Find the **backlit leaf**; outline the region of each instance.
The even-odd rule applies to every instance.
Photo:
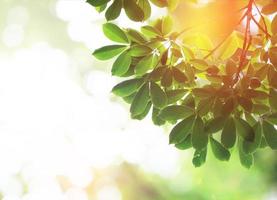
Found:
[[[121,76],[123,75],[128,71],[132,61],[132,59],[128,52],[123,52],[115,61],[112,67],[112,75]]]
[[[101,60],[107,60],[112,58],[119,54],[126,49],[126,46],[124,45],[112,45],[108,46],[105,46],[95,50],[92,55],[98,59]]]
[[[126,97],[132,94],[138,90],[141,85],[142,85],[143,81],[142,79],[130,79],[132,80],[127,80],[120,83],[113,87],[112,92],[116,95],[122,97]]]
[[[144,112],[148,104],[150,99],[149,90],[149,83],[147,82],[140,88],[133,101],[130,108],[131,116],[134,116],[132,117],[142,114]]]

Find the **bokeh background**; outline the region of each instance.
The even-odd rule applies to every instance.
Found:
[[[237,152],[233,152],[231,161],[227,163],[218,161],[210,153],[204,166],[196,169],[191,163],[192,151],[179,151],[168,144],[169,127],[155,127],[149,117],[142,121],[130,120],[127,105],[110,93],[112,87],[118,80],[110,76],[111,62],[98,62],[90,55],[94,49],[110,43],[102,34],[101,25],[104,21],[104,16],[99,14],[84,0],[0,0],[0,200],[185,200],[277,200],[277,154],[269,149],[261,150],[256,154],[255,166],[248,170],[240,166]],[[122,26],[138,28],[138,24],[133,24],[123,15],[115,22]],[[153,16],[165,15],[165,9],[154,10]],[[199,3],[203,4],[209,2],[205,0]]]

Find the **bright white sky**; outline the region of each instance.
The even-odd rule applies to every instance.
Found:
[[[9,12],[5,29],[0,33],[1,39],[6,48],[17,48],[13,53],[0,52],[0,149],[1,164],[0,169],[0,189],[4,195],[4,200],[88,200],[83,188],[93,181],[93,173],[92,168],[103,168],[125,160],[139,165],[147,171],[157,173],[163,176],[169,176],[178,171],[178,154],[176,150],[168,145],[168,137],[162,128],[154,127],[149,119],[141,122],[130,120],[127,106],[119,101],[115,101],[115,97],[110,94],[111,87],[116,83],[109,73],[95,70],[90,71],[83,80],[75,72],[89,65],[95,65],[102,64],[90,57],[75,59],[80,51],[76,50],[75,57],[70,56],[62,49],[55,49],[45,40],[33,41],[24,49],[21,44],[25,41],[25,25],[31,22],[32,18],[24,6],[13,7]],[[87,48],[88,53],[109,42],[103,37],[100,24],[104,18],[83,1],[76,0],[59,0],[55,6],[56,16],[68,23],[68,34],[73,41],[82,42]],[[115,185],[109,185],[99,190],[98,200],[121,200],[120,193]],[[61,190],[56,179],[58,175],[68,176],[74,186],[64,194]],[[29,188],[28,194],[22,195],[23,189],[22,182],[16,177],[19,173]],[[124,16],[118,23],[131,25]]]

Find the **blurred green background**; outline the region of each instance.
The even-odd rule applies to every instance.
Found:
[[[168,145],[168,136],[169,128],[153,127],[149,118],[141,122],[129,119],[128,108],[125,104],[110,93],[112,86],[117,80],[110,75],[111,63],[95,61],[91,54],[93,50],[108,43],[101,31],[101,25],[104,21],[103,15],[98,13],[83,0],[1,0],[0,5],[0,105],[0,155],[1,159],[0,170],[0,199],[8,200],[154,200],[277,200],[277,154],[269,149],[260,150],[255,156],[255,165],[249,171],[240,165],[237,152],[233,152],[231,160],[227,163],[218,161],[209,152],[206,164],[200,168],[194,168],[191,162],[193,151],[182,152]],[[123,16],[116,22],[122,26],[139,27],[131,22]],[[165,10],[155,10],[153,16],[164,15]]]

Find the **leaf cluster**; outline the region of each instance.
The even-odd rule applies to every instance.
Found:
[[[197,167],[205,163],[209,145],[215,157],[222,161],[229,161],[231,154],[231,150],[237,147],[240,159],[242,165],[248,168],[253,164],[253,154],[260,148],[270,147],[277,150],[277,23],[276,6],[269,3],[262,6],[261,14],[262,18],[260,24],[262,24],[267,15],[275,14],[274,20],[268,20],[268,24],[255,35],[251,35],[251,44],[245,52],[245,60],[241,60],[244,38],[241,32],[235,31],[219,46],[214,48],[207,57],[197,43],[194,47],[179,38],[182,33],[174,32],[173,27],[173,20],[168,16],[156,20],[151,24],[144,26],[140,30],[121,28],[114,23],[108,22],[103,25],[103,31],[107,38],[116,43],[112,45],[102,47],[94,51],[93,55],[100,60],[106,60],[116,57],[112,67],[112,75],[128,79],[117,84],[112,90],[114,94],[120,97],[130,105],[131,118],[141,120],[151,113],[153,123],[159,126],[169,123],[173,125],[169,138],[169,143],[181,150],[193,148],[195,151],[192,163]],[[106,10],[106,20],[112,20],[118,17],[122,8],[130,19],[136,21],[142,21],[150,17],[151,7],[148,1],[120,0],[115,0],[107,7],[109,0],[88,0],[88,2],[102,11]],[[161,7],[176,7],[179,2],[167,0],[150,0],[154,5]],[[212,54],[217,51],[216,55]]]

